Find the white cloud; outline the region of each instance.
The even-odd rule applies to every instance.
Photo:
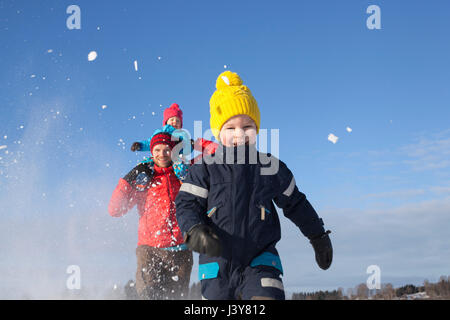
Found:
[[[407,157],[403,162],[404,163],[409,165],[413,170],[418,171],[442,169],[450,167],[450,129],[437,134],[429,135],[420,137],[417,142],[404,146],[399,149],[399,153]]]
[[[365,195],[364,198],[398,198],[413,197],[425,194],[427,192],[423,189],[407,189],[403,190],[396,190],[384,192],[377,193],[373,193]]]

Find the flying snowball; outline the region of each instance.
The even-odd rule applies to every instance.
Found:
[[[94,61],[97,57],[98,56],[96,51],[91,51],[88,55],[88,61]]]
[[[351,128],[347,126],[346,130],[348,131],[346,132],[350,132],[348,133],[352,132],[352,128]]]
[[[328,136],[328,140],[334,144],[336,144],[339,138],[333,134],[331,132]]]

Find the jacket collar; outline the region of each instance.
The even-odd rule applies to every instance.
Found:
[[[166,168],[164,168],[160,167],[155,164],[154,165],[154,169],[155,173],[161,174],[165,174],[169,173],[174,172],[173,167],[172,165]]]

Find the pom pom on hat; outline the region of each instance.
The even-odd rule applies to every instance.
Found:
[[[240,86],[243,84],[242,80],[238,74],[230,71],[225,71],[219,75],[216,81],[216,89],[221,89],[225,87],[232,86]]]

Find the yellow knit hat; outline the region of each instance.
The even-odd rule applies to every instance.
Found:
[[[255,122],[258,134],[260,126],[260,112],[256,101],[248,87],[244,85],[238,74],[230,71],[225,71],[219,75],[216,81],[216,90],[213,94],[210,100],[210,124],[212,132],[218,141],[220,131],[225,122],[234,116],[239,115],[247,115]]]

